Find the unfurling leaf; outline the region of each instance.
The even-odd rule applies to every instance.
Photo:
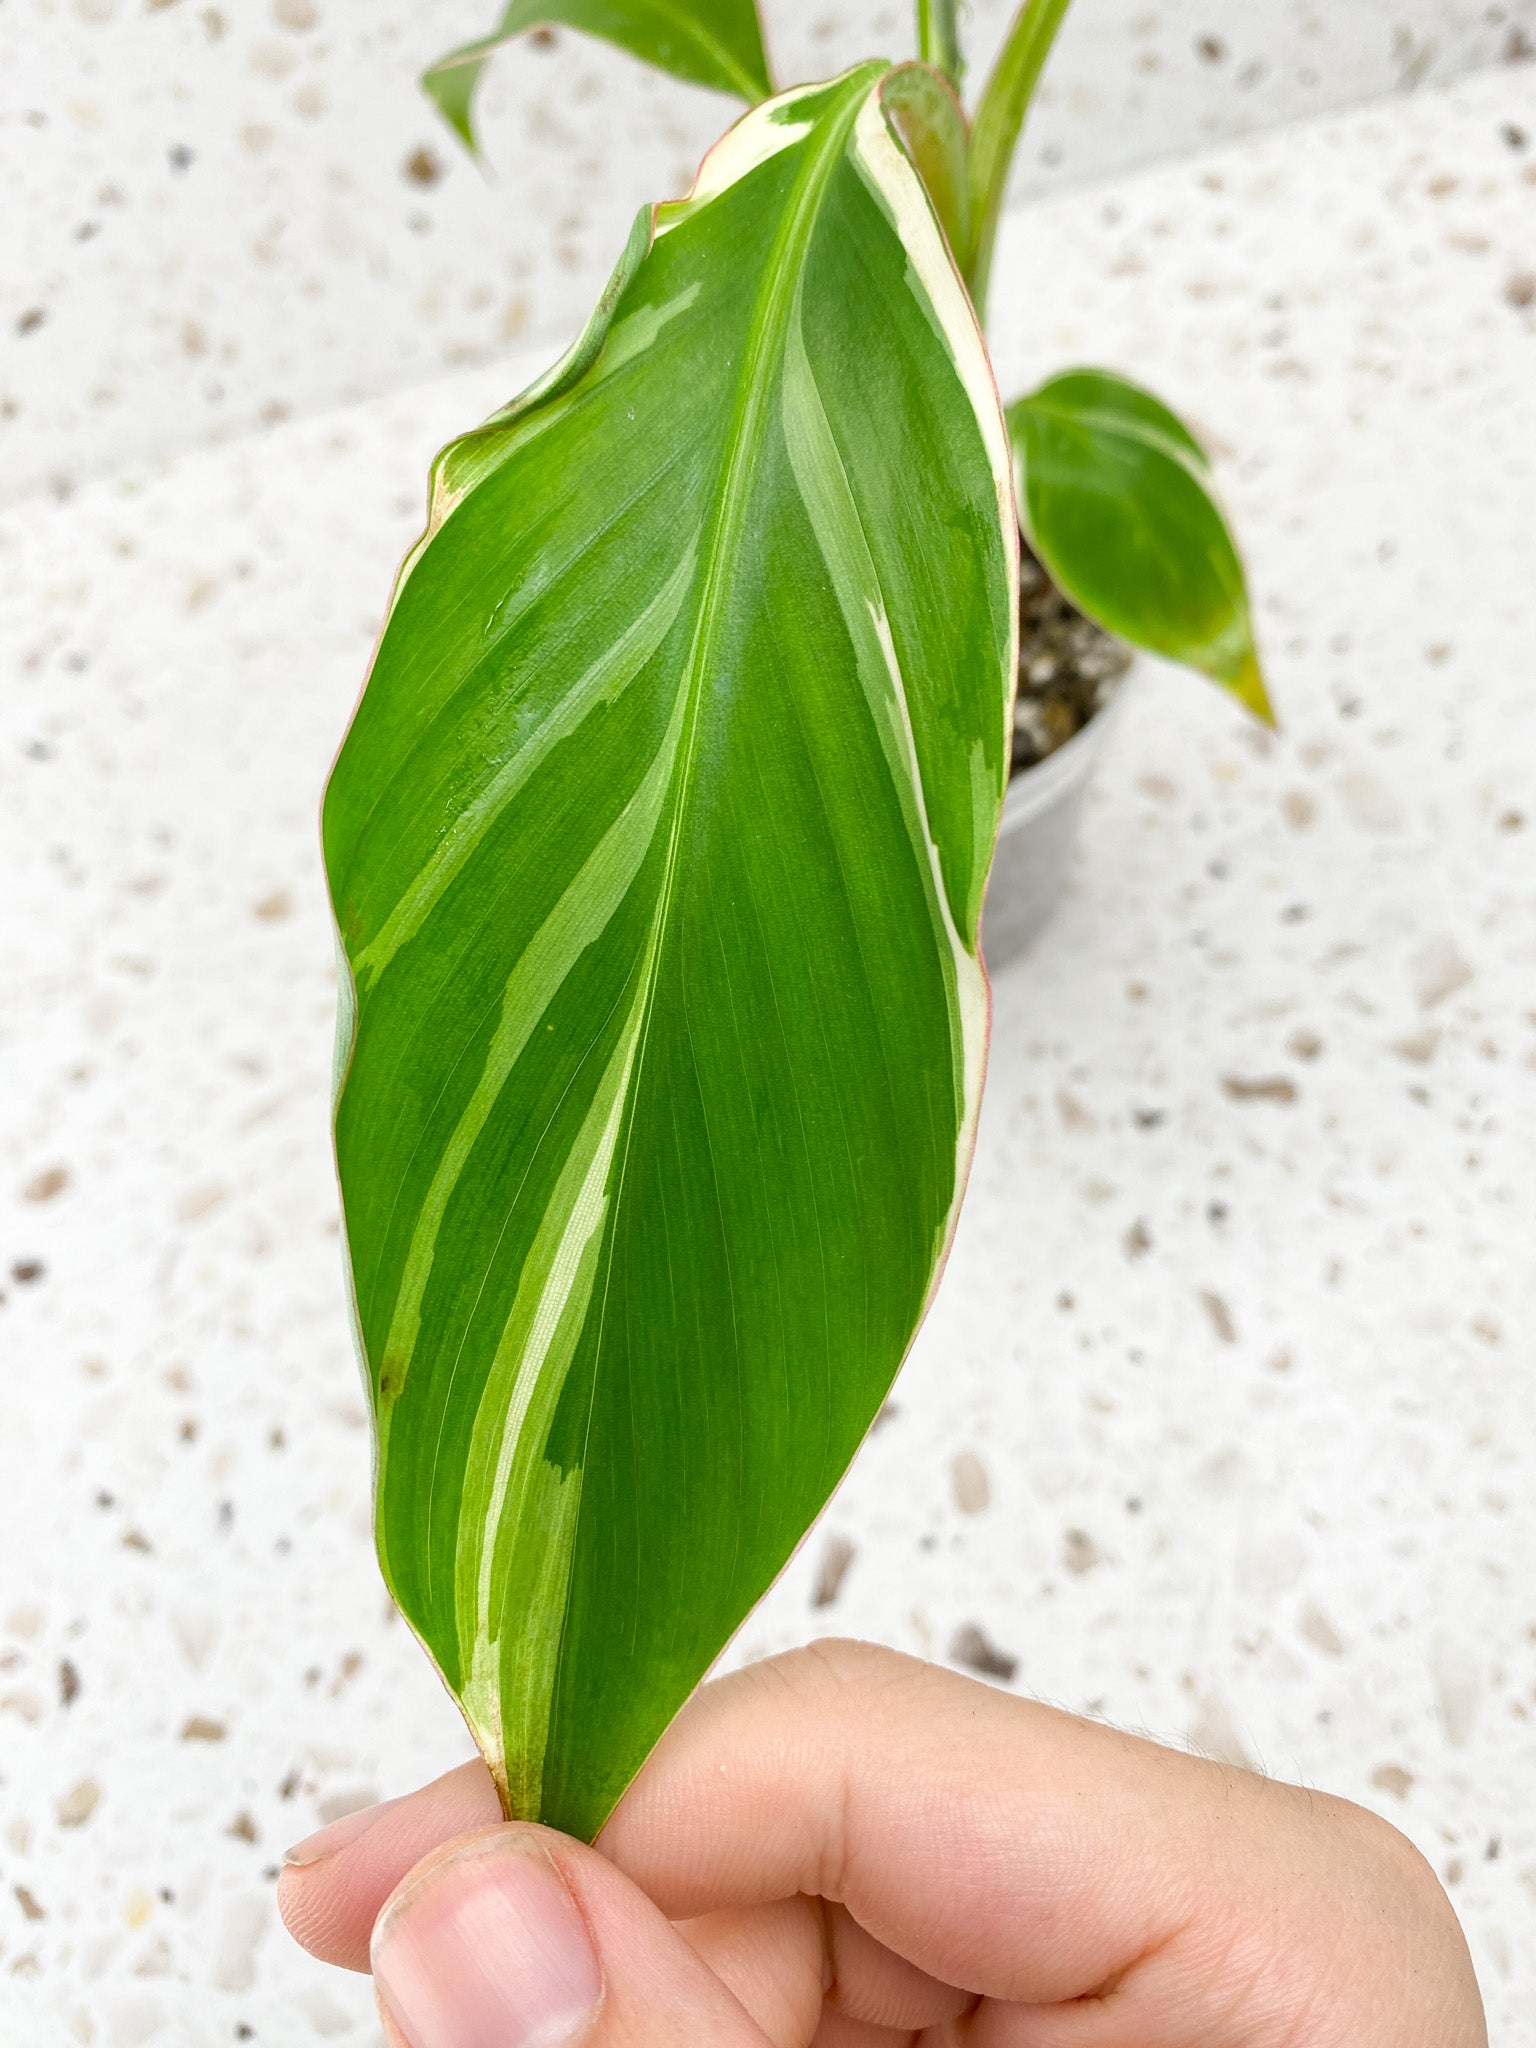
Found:
[[[899,65],[887,75],[881,91],[885,109],[913,159],[946,234],[955,263],[964,276],[969,263],[972,241],[967,132],[964,115],[953,87],[939,71],[922,62]]]
[[[421,82],[445,118],[472,151],[477,147],[473,121],[473,100],[487,58],[507,42],[531,29],[566,26],[603,39],[673,76],[754,102],[772,92],[755,0],[511,0],[494,32],[443,57],[425,73]]]
[[[377,1539],[388,1584],[461,1703],[512,1811],[591,1837],[671,1717],[814,1519],[870,1424],[922,1316],[954,1225],[976,1116],[988,1009],[978,918],[1007,771],[1006,715],[1016,657],[1016,521],[1006,432],[978,331],[923,189],[882,112],[879,65],[753,111],[712,150],[689,199],[644,214],[588,334],[546,380],[438,459],[427,534],[407,562],[325,805],[325,853],[347,970],[336,1136],[357,1315],[377,1427]]]
[[[1053,580],[1073,604],[1109,631],[1144,649],[1193,667],[1220,682],[1263,722],[1274,722],[1255,647],[1244,572],[1199,444],[1177,417],[1148,392],[1105,370],[1081,369],[1057,375],[1007,409],[1021,471],[1021,513],[1032,545]]]

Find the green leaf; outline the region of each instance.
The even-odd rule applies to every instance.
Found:
[[[1218,501],[1203,451],[1189,430],[1153,395],[1106,370],[1079,369],[1055,376],[1007,409],[1021,471],[1021,514],[1032,545],[1055,583],[1077,607],[1111,632],[1136,645],[1192,667],[1220,682],[1263,722],[1275,724],[1255,648],[1243,566]]]
[[[534,28],[565,26],[602,38],[675,77],[755,102],[773,92],[754,0],[511,0],[497,28],[489,35],[453,51],[428,69],[421,84],[469,149],[477,149],[473,123],[473,100],[487,58],[514,37]]]
[[[1007,709],[1016,659],[1016,521],[1007,435],[976,325],[922,187],[882,113],[876,65],[751,112],[712,151],[688,200],[643,214],[599,314],[565,364],[436,463],[427,533],[408,560],[325,802],[324,848],[347,971],[335,1133],[358,1324],[377,1428],[377,1539],[387,1583],[462,1705],[512,1811],[591,1837],[665,1726],[815,1517],[874,1417],[925,1309],[955,1220],[975,1123],[988,1009],[976,934],[1006,774]]]
[[[919,58],[943,76],[957,92],[963,78],[965,67],[958,31],[957,0],[916,0],[916,21]]]
[[[970,158],[972,196],[973,250],[966,275],[977,311],[984,312],[993,253],[1013,157],[1034,92],[1069,5],[1069,0],[1022,0],[978,103],[972,125]]]

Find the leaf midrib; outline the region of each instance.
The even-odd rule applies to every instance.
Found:
[[[672,808],[672,820],[651,945],[648,949],[640,1040],[630,1092],[631,1104],[644,1060],[661,950],[675,892],[678,855],[695,763],[703,686],[726,611],[724,593],[737,550],[753,476],[761,456],[771,385],[764,371],[773,351],[784,352],[799,280],[794,260],[809,237],[818,203],[843,153],[868,87],[863,76],[849,84],[847,107],[808,154],[797,181],[797,190],[778,227],[765,268],[765,281],[748,329],[727,447],[727,467],[713,534],[705,552],[703,588],[684,687],[689,695]],[[622,1195],[623,1165],[614,1198]],[[627,1125],[622,1158],[629,1154]]]
[[[869,65],[848,82],[848,103],[799,173],[798,189],[775,235],[744,350],[737,403],[732,416],[727,472],[714,530],[706,552],[703,591],[685,686],[690,693],[686,730],[680,750],[673,818],[657,906],[644,964],[643,1013],[630,1074],[604,1250],[596,1348],[601,1351],[612,1272],[613,1221],[621,1212],[635,1120],[634,1112],[644,1068],[664,937],[675,893],[678,854],[696,750],[703,680],[724,613],[722,595],[746,508],[750,481],[760,456],[769,399],[765,370],[772,347],[785,348],[799,281],[791,258],[809,237],[817,205],[844,151],[877,68]],[[583,1433],[581,1466],[586,1467],[597,1391],[594,1373]],[[571,1611],[568,1598],[555,1655],[556,1671],[563,1671]],[[550,1707],[552,1726],[559,1681]]]
[[[1198,458],[1168,433],[1151,422],[1098,407],[1064,407],[1031,396],[1019,409],[1068,427],[1096,426],[1106,438],[1123,438],[1163,454],[1191,475],[1207,491],[1210,487],[1209,471],[1203,456]]]

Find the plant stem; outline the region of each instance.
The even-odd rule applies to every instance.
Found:
[[[956,0],[916,0],[919,53],[920,60],[936,68],[958,89],[965,69],[958,34]]]
[[[971,179],[974,250],[968,282],[978,316],[983,318],[992,254],[1012,159],[1033,94],[1070,0],[1023,0],[979,102],[972,127]]]

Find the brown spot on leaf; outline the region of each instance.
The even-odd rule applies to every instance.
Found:
[[[1507,303],[1517,310],[1525,310],[1536,302],[1536,272],[1522,271],[1513,274],[1506,283],[1504,294]]]
[[[1134,1261],[1142,1257],[1152,1248],[1153,1240],[1147,1225],[1143,1219],[1138,1218],[1126,1232],[1122,1242],[1126,1257]]]
[[[79,1676],[76,1668],[68,1658],[61,1660],[59,1667],[59,1689],[61,1705],[68,1707],[78,1695],[80,1688]]]
[[[28,1181],[23,1190],[23,1199],[32,1204],[42,1203],[52,1200],[68,1186],[70,1178],[69,1170],[59,1164],[39,1171]]]
[[[1067,1571],[1076,1576],[1086,1574],[1103,1561],[1103,1554],[1090,1535],[1081,1529],[1070,1529],[1065,1532],[1063,1544],[1063,1563]]]
[[[45,1911],[32,1892],[25,1885],[15,1884],[13,1891],[25,1919],[32,1922],[40,1921],[46,1918]]]
[[[291,915],[292,905],[291,898],[286,890],[276,890],[259,901],[254,905],[254,914],[257,919],[269,922],[279,921]]]
[[[1295,1058],[1309,1062],[1318,1058],[1324,1050],[1324,1042],[1318,1034],[1310,1029],[1300,1028],[1292,1033],[1287,1042],[1287,1049]]]
[[[252,1844],[256,1843],[258,1836],[254,1819],[248,1811],[242,1811],[233,1820],[226,1831],[230,1837]]]
[[[180,1739],[185,1742],[194,1741],[217,1743],[226,1740],[227,1729],[222,1721],[206,1716],[194,1714],[187,1719],[180,1733]]]
[[[1372,1772],[1370,1781],[1373,1787],[1387,1792],[1400,1799],[1405,1798],[1415,1783],[1413,1775],[1403,1767],[1393,1764],[1379,1766]]]

